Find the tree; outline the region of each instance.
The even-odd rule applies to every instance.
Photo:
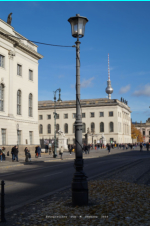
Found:
[[[136,139],[137,137],[137,142],[143,142],[143,136],[141,132],[140,133],[140,129],[139,131],[132,123],[131,126],[131,137],[132,139]]]

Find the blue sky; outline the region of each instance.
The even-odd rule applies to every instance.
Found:
[[[0,2],[0,18],[7,22],[8,13],[12,12],[12,25],[16,31],[23,35],[28,39],[48,43],[66,45],[74,45],[76,39],[71,36],[71,26],[67,20],[78,13],[83,16],[87,17],[89,21],[86,25],[84,38],[80,39],[81,43],[80,53],[81,61],[81,99],[98,98],[106,98],[105,90],[108,76],[108,52],[110,57],[110,76],[113,89],[112,99],[120,99],[122,97],[127,100],[132,112],[132,120],[145,122],[150,115],[150,79],[150,15],[149,11],[150,7],[150,2],[58,2],[34,2]],[[62,48],[38,45],[38,52],[45,56],[39,63],[39,100],[53,100],[53,93],[57,88],[61,88],[62,100],[71,100],[75,99],[75,72],[76,57],[75,48]]]

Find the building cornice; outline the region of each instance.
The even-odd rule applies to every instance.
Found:
[[[30,48],[21,42],[21,40],[20,40],[16,37],[17,38],[9,36],[5,36],[5,34],[11,35],[13,35],[2,28],[0,26],[0,37],[9,42],[16,48],[29,55],[37,60],[42,59],[43,57],[43,56],[34,50]]]
[[[83,108],[92,107],[92,108],[105,106],[119,106],[125,109],[129,112],[131,113],[131,111],[129,107],[123,103],[115,99],[108,99],[104,98],[100,99],[100,98],[98,99],[90,99],[80,100],[81,106]],[[56,108],[58,109],[75,108],[76,108],[76,102],[75,100],[72,100],[68,101],[62,101],[58,106],[56,103]],[[51,101],[39,101],[38,104],[38,110],[41,110],[54,109],[54,102],[50,100]]]

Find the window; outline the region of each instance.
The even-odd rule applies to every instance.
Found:
[[[145,131],[143,131],[143,136],[145,136]]]
[[[3,84],[0,84],[0,111],[3,111],[4,109],[4,88]]]
[[[59,124],[56,124],[56,132],[60,131],[59,130]]]
[[[111,111],[110,113],[109,111],[109,116],[112,117],[113,115],[113,111]]]
[[[33,71],[31,70],[29,70],[29,80],[32,80],[33,82]]]
[[[113,143],[114,139],[112,138],[110,138],[110,143]]]
[[[64,128],[65,133],[68,133],[68,125],[69,124],[65,123]]]
[[[85,113],[82,113],[82,118],[85,118]]]
[[[43,134],[43,125],[40,124],[39,129],[39,134]]]
[[[104,123],[102,121],[100,124],[100,132],[104,132]]]
[[[114,131],[114,127],[113,122],[110,122],[109,124],[109,128],[110,132],[113,132]]]
[[[22,76],[22,65],[17,64],[17,75]]]
[[[43,119],[43,115],[39,115],[39,120],[42,120]]]
[[[6,129],[1,129],[2,139],[2,145],[6,145]]]
[[[33,132],[31,131],[29,131],[29,136],[30,144],[33,144]]]
[[[82,133],[86,133],[86,124],[84,122],[82,125]]]
[[[47,133],[50,134],[51,132],[51,126],[52,125],[48,124],[47,129]]]
[[[47,119],[51,119],[51,115],[47,115]]]
[[[100,112],[100,117],[104,117],[104,112]]]
[[[92,122],[91,125],[91,132],[95,132],[95,123]]]
[[[31,92],[29,95],[29,116],[32,117],[32,106],[33,98]]]
[[[19,146],[21,143],[21,130],[17,130],[17,142]]]
[[[5,57],[1,55],[0,56],[0,67],[3,67],[4,69],[4,59]]]
[[[73,125],[73,133],[75,133],[75,122]]]
[[[76,118],[76,113],[73,113],[73,118]]]
[[[21,115],[21,91],[19,89],[17,92],[17,114],[20,115]]]
[[[90,115],[90,117],[95,117],[95,116],[94,112],[91,112]]]
[[[64,119],[67,119],[68,118],[68,114],[64,114]]]

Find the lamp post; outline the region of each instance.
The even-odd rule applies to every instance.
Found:
[[[59,97],[57,101],[57,102],[61,103],[59,102],[62,102],[61,97],[61,93],[60,95],[61,89],[60,88],[55,91],[54,92],[54,113],[53,111],[54,117],[54,150],[53,157],[56,158],[57,157],[56,142],[56,115],[57,117],[56,108],[56,94],[58,90],[59,92]]]
[[[88,21],[87,17],[83,17],[78,14],[75,15],[77,16],[69,18],[68,20],[71,25],[72,36],[78,40],[75,42],[76,46],[76,97],[76,111],[75,132],[75,155],[74,166],[76,170],[73,177],[72,186],[72,202],[73,206],[79,205],[77,206],[87,205],[88,203],[88,186],[87,177],[84,172],[83,169],[83,164],[82,143],[82,120],[81,115],[80,94],[80,45],[79,38],[80,38],[84,37],[85,25]]]

